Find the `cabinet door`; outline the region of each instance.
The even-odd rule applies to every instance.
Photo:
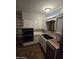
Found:
[[[41,36],[40,37],[40,42],[42,49],[43,47],[44,52],[46,52],[46,43],[45,39]]]
[[[61,33],[62,33],[63,25],[63,16],[62,18],[58,18],[57,21],[57,25],[56,32]]]
[[[41,36],[40,35],[40,39],[39,40],[42,47],[44,46],[42,46],[43,44],[43,40]]]
[[[39,43],[39,35],[35,35],[34,37],[34,41],[35,43]]]
[[[46,43],[47,41],[43,38],[42,42],[43,46],[42,44],[44,52],[46,52]]]

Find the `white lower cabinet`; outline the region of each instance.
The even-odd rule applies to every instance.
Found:
[[[39,43],[39,35],[34,35],[34,43]]]
[[[39,37],[40,40],[39,41],[41,45],[42,49],[43,47],[44,52],[46,52],[46,41],[40,34],[40,39]]]

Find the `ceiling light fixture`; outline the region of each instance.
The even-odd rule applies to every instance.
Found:
[[[45,8],[45,12],[49,12],[51,9],[52,8]]]

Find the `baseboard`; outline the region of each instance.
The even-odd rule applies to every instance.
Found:
[[[23,46],[29,46],[37,44],[40,44],[38,43],[31,42],[30,42],[23,43]]]

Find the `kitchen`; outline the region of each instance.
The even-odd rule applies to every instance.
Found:
[[[16,0],[16,58],[18,59],[22,58],[29,59],[63,59],[63,0],[51,0],[47,1],[43,0]],[[37,45],[34,47],[32,46]],[[32,50],[34,51],[31,51]],[[38,51],[35,51],[36,50]],[[36,52],[38,53],[35,53]]]

